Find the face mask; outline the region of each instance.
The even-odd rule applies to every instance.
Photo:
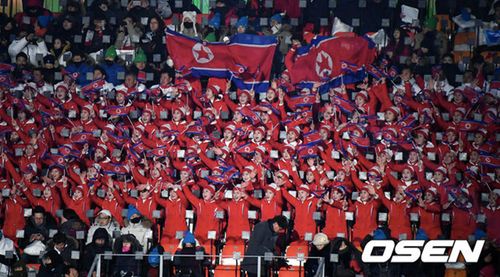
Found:
[[[135,224],[139,223],[141,220],[141,218],[137,217],[130,220],[130,221]]]
[[[74,65],[79,66],[84,62],[80,61],[78,62],[73,62]]]
[[[125,252],[123,253],[128,252],[129,252],[131,248],[131,246],[129,245],[122,245],[122,252]]]
[[[193,23],[191,22],[184,22],[184,27],[188,29],[194,28],[193,27]]]
[[[112,65],[114,62],[110,60],[105,60],[105,63],[108,65]]]

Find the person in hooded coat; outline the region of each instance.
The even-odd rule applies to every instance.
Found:
[[[60,277],[64,276],[64,269],[65,267],[63,259],[61,255],[59,255],[57,251],[53,249],[44,254],[42,258],[42,263],[38,272],[37,277]]]
[[[105,228],[97,228],[93,234],[91,243],[90,243],[85,246],[83,258],[82,263],[83,270],[86,274],[89,271],[95,258],[99,254],[103,254],[107,251],[112,251],[111,238]],[[101,274],[105,276],[107,272],[101,272]],[[104,269],[107,267],[103,266],[100,268]]]
[[[116,257],[114,261],[114,265],[111,267],[113,272],[111,276],[140,276],[141,266],[141,261],[135,259],[134,255],[129,256],[120,256]],[[142,247],[137,239],[131,234],[126,234],[116,239],[113,253],[118,254],[134,254],[139,251],[142,251]]]

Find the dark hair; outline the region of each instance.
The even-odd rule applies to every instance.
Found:
[[[105,71],[101,66],[97,65],[95,66],[94,67],[94,71],[96,71],[96,70],[100,72],[101,72],[102,75],[106,77],[107,77],[107,75]]]
[[[40,213],[45,214],[45,209],[41,206],[35,206],[33,210],[32,209],[32,214]]]
[[[54,235],[53,240],[54,244],[65,243],[67,242],[67,238],[65,234],[63,233],[59,232]]]
[[[21,52],[16,55],[16,59],[20,57],[24,57],[27,61],[28,59],[28,58],[27,54],[23,53],[25,52]]]
[[[67,219],[68,220],[77,219],[79,218],[75,211],[71,209],[64,209],[63,212],[63,217]]]
[[[282,215],[278,215],[273,218],[273,221],[278,224],[278,226],[284,229],[286,229],[288,226],[288,221],[286,217]]]

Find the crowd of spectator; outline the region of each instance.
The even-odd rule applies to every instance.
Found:
[[[280,235],[276,255],[284,255],[287,245],[310,244],[310,256],[326,257],[326,276],[444,276],[445,272],[473,276],[495,276],[499,274],[500,217],[499,106],[500,94],[497,45],[478,45],[479,27],[463,28],[450,19],[458,14],[464,21],[472,17],[497,31],[500,20],[500,1],[437,1],[437,13],[448,15],[448,21],[439,20],[435,14],[425,17],[426,1],[278,1],[214,1],[207,16],[190,1],[67,1],[62,10],[48,10],[38,0],[26,0],[23,11],[11,16],[0,14],[0,174],[1,202],[0,275],[27,276],[27,265],[36,268],[38,276],[83,276],[89,271],[97,254],[163,253],[170,245],[192,255],[200,248],[212,255],[229,245],[245,245],[255,224],[284,214],[290,219],[287,231]],[[236,89],[229,79],[184,77],[166,49],[165,28],[173,28],[184,35],[210,42],[225,42],[236,33],[277,36],[278,41],[269,88],[265,93]],[[390,36],[379,43],[375,65],[383,76],[368,75],[363,81],[320,90],[320,82],[308,90],[293,86],[286,65],[295,59],[295,51],[317,35],[331,35],[334,16],[350,24],[359,35],[383,29]],[[372,239],[409,239],[432,240],[447,238],[455,240],[488,241],[477,264],[365,264],[359,259],[365,243]],[[155,276],[160,261],[150,259],[139,260],[132,255],[115,257],[102,267],[104,276]],[[400,16],[402,3],[421,9],[420,20],[405,25]],[[476,34],[468,51],[455,51],[456,37],[469,31]],[[313,276],[318,267],[312,260],[306,263],[306,275]],[[215,261],[194,262],[213,270]],[[176,259],[178,269],[193,261]],[[338,254],[338,261],[330,261],[330,253]],[[314,103],[301,100],[313,97]]]

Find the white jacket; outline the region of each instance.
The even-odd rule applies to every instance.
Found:
[[[17,255],[15,251],[14,244],[12,240],[3,236],[1,240],[0,241],[0,255],[5,255],[7,251],[12,251],[14,255]],[[3,264],[0,264],[0,276],[7,276],[8,273],[9,275],[9,267]]]
[[[49,53],[46,45],[43,40],[37,42],[36,44],[28,43],[27,39],[24,37],[20,39],[16,39],[9,45],[8,50],[8,54],[10,55],[12,63],[15,63],[16,57],[19,53],[24,52],[28,56],[28,60],[31,65],[36,66],[40,66],[39,61],[41,64],[42,60],[37,60],[37,54],[41,54],[42,58]]]
[[[129,225],[123,228],[122,227],[121,234],[123,235],[127,234],[131,234],[135,236],[135,237],[139,242],[143,248],[144,253],[148,252],[147,251],[147,247],[148,239],[150,239],[153,237],[153,233],[151,229],[149,229],[144,226],[143,226],[142,222],[136,224],[129,222]]]

